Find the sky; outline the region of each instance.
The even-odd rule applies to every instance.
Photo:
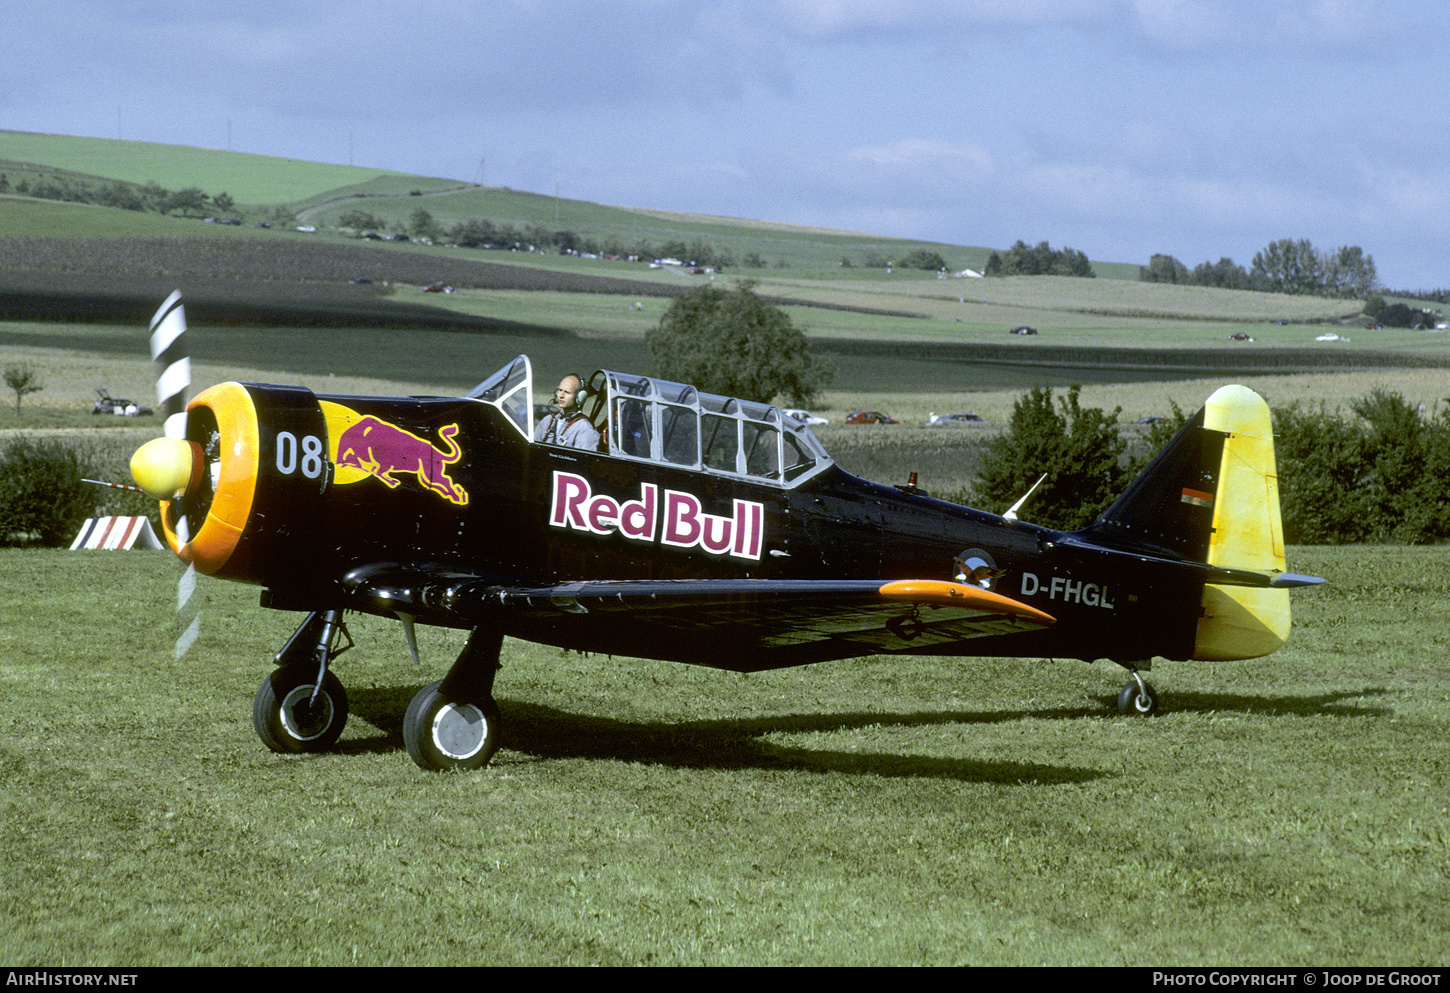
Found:
[[[1255,253],[1281,238],[1306,239],[1323,252],[1355,244],[1373,257],[1385,287],[1412,290],[1450,287],[1450,11],[1444,0],[470,0],[245,0],[174,2],[52,0],[7,13],[0,41],[0,128],[217,148],[415,173],[617,205],[698,212],[995,248],[1046,241],[1102,261],[1145,263],[1161,252],[1190,266],[1227,257],[1248,268]]]

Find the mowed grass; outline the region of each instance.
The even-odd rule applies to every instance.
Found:
[[[1443,549],[1291,549],[1291,567],[1330,576],[1331,585],[1296,596],[1296,634],[1275,657],[1242,663],[1160,663],[1153,675],[1165,713],[1143,721],[1109,713],[1124,673],[1108,663],[870,658],[747,677],[662,663],[570,654],[508,641],[498,689],[506,738],[492,766],[473,775],[425,775],[405,756],[401,714],[414,691],[443,672],[462,634],[424,631],[424,669],[411,666],[397,625],[358,615],[348,621],[358,644],[336,666],[352,697],[352,718],[336,753],[290,758],[267,752],[250,728],[251,697],[298,616],[259,610],[254,589],[206,581],[203,637],[181,663],[170,656],[174,562],[162,553],[0,552],[6,599],[0,631],[0,673],[6,699],[0,743],[0,877],[8,908],[0,958],[17,965],[820,964],[1439,965],[1450,951],[1449,673],[1450,553]]]

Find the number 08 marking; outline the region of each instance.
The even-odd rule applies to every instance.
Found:
[[[324,471],[323,448],[321,439],[313,434],[302,437],[300,449],[300,465],[302,476],[311,479],[319,478]],[[298,471],[299,455],[299,446],[297,437],[289,431],[278,432],[276,439],[276,468],[281,475],[290,475]]]

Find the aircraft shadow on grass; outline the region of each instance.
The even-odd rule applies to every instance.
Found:
[[[1026,720],[1122,720],[1092,706],[1045,708],[1027,710],[888,713],[786,714],[765,717],[678,722],[656,721],[632,722],[565,711],[539,704],[504,700],[502,708],[515,731],[510,748],[538,760],[581,758],[630,762],[686,768],[771,769],[1040,785],[1090,781],[1116,773],[1087,768],[1020,762],[788,747],[765,741],[767,735],[821,733],[879,727],[913,727],[998,724]],[[1385,717],[1394,712],[1387,706],[1355,706],[1346,702],[1389,695],[1387,688],[1369,688],[1308,696],[1277,696],[1187,693],[1171,695],[1175,713],[1286,716]],[[338,749],[345,754],[381,753],[404,748],[397,702],[411,694],[411,686],[356,691],[352,698],[352,715],[383,732],[378,736],[342,742]]]
[[[581,758],[703,769],[771,769],[949,779],[1010,784],[1084,782],[1109,774],[1099,770],[1024,762],[946,758],[895,753],[849,752],[777,745],[764,739],[770,734],[807,734],[881,727],[920,727],[934,725],[998,723],[1032,717],[1065,719],[1097,716],[1088,707],[989,714],[977,712],[797,714],[752,718],[677,722],[659,721],[626,721],[560,710],[550,706],[502,700],[502,709],[515,730],[509,748],[538,760]],[[338,743],[343,754],[379,753],[403,748],[403,727],[397,713],[397,701],[410,693],[409,687],[356,690],[351,699],[351,715],[377,728],[382,735]]]

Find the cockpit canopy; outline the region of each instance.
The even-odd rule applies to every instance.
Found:
[[[632,374],[598,370],[589,377],[584,413],[601,434],[601,452],[617,457],[794,486],[830,466],[832,460],[809,429],[774,406],[699,392],[695,387]],[[534,426],[530,365],[527,356],[521,356],[465,395],[499,408],[527,440],[532,440]]]

